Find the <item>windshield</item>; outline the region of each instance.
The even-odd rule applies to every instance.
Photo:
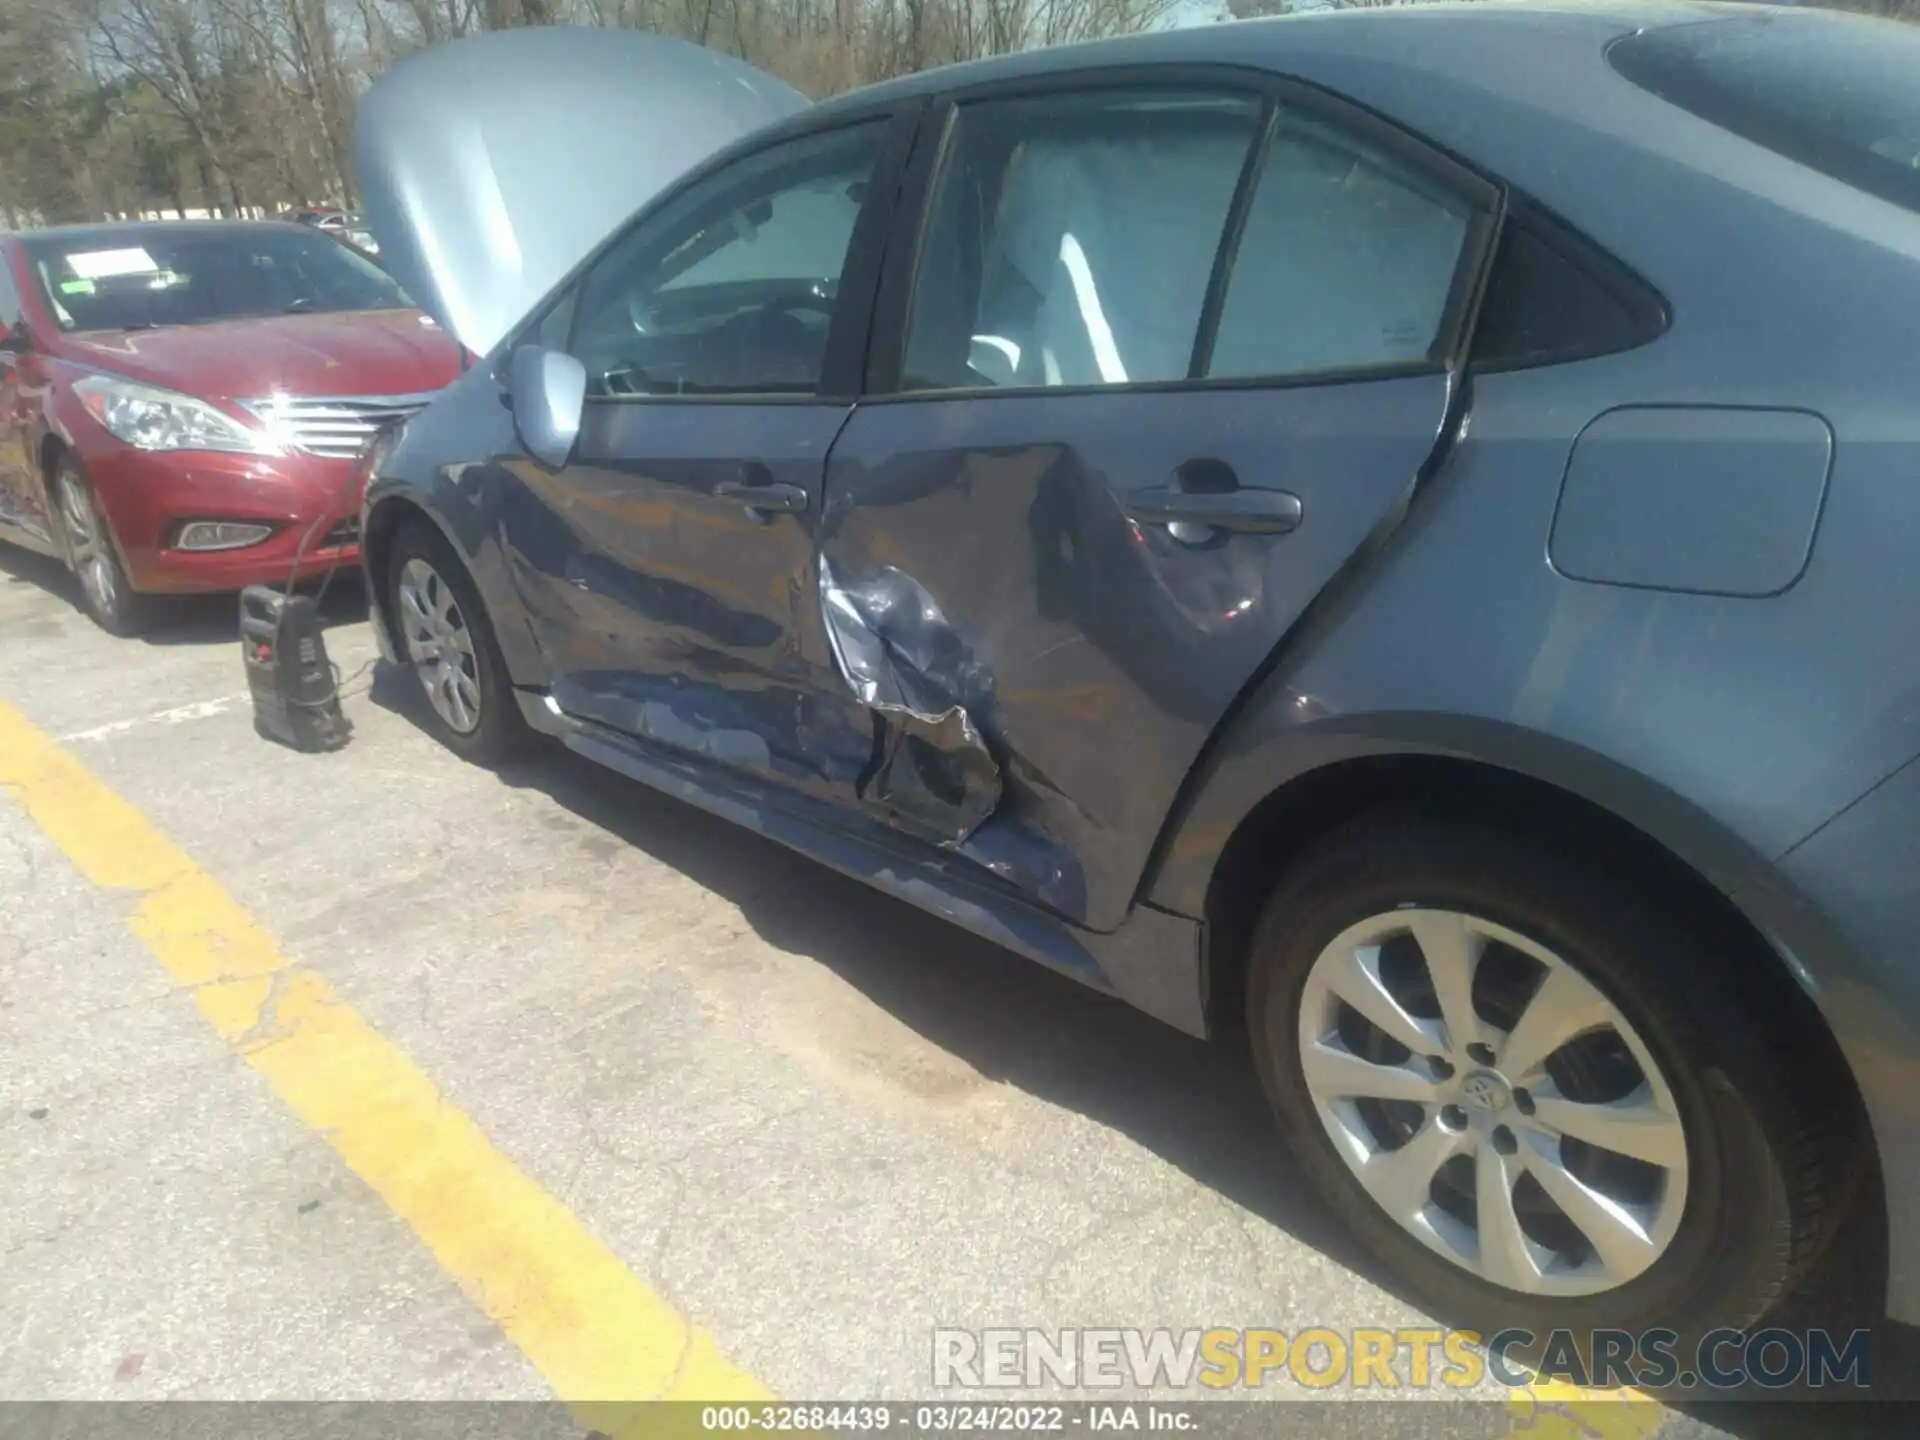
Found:
[[[25,247],[39,283],[62,330],[128,329],[200,324],[273,315],[408,308],[412,302],[381,268],[329,237],[309,230],[241,225],[174,230],[160,226],[25,237]]]
[[[1651,30],[1617,41],[1608,52],[1613,67],[1629,81],[1723,128],[1882,199],[1920,212],[1920,28],[1860,17],[1785,15],[1752,16]]]

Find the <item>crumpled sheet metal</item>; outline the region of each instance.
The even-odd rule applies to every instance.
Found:
[[[1002,772],[969,709],[991,699],[991,681],[926,590],[897,567],[883,567],[858,578],[839,578],[824,555],[819,560],[819,591],[826,628],[841,675],[859,700],[875,713],[875,756],[860,782],[859,795],[938,843],[957,847],[995,811],[1002,796]]]

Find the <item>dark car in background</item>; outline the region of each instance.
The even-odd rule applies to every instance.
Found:
[[[416,411],[461,370],[461,348],[378,267],[327,236],[290,224],[222,221],[83,226],[0,237],[0,536],[61,559],[75,570],[88,612],[116,634],[140,629],[151,594],[235,590],[259,581],[286,583],[298,562],[309,574],[351,563],[359,556],[354,460],[378,426]]]
[[[1888,1229],[1887,1310],[1920,1320],[1920,796],[1919,535],[1920,32],[1879,20],[1778,7],[1616,4],[1402,8],[1213,26],[927,72],[801,110],[663,182],[618,224],[581,202],[606,176],[551,162],[620,132],[634,151],[684,138],[684,97],[594,71],[602,36],[492,35],[402,62],[367,99],[358,144],[370,212],[405,283],[487,358],[369,457],[365,558],[385,646],[420,678],[428,723],[458,753],[493,761],[533,732],[855,875],[1198,1035],[1244,1024],[1295,1164],[1432,1314],[1533,1330],[1744,1325],[1792,1290],[1842,1234]],[[523,318],[463,330],[513,259],[575,246]],[[637,36],[628,74],[697,63]],[[513,95],[498,120],[467,127],[472,94]]]

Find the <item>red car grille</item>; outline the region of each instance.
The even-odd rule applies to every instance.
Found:
[[[399,396],[313,397],[274,397],[243,402],[245,407],[275,431],[285,445],[317,455],[333,458],[357,458],[379,428],[393,420],[411,417],[434,398],[432,393]]]

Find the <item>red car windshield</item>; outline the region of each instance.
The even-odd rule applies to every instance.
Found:
[[[407,308],[412,302],[381,268],[334,240],[306,229],[237,225],[172,229],[165,225],[26,236],[23,242],[35,276],[60,327],[67,332],[201,324],[274,315]]]

